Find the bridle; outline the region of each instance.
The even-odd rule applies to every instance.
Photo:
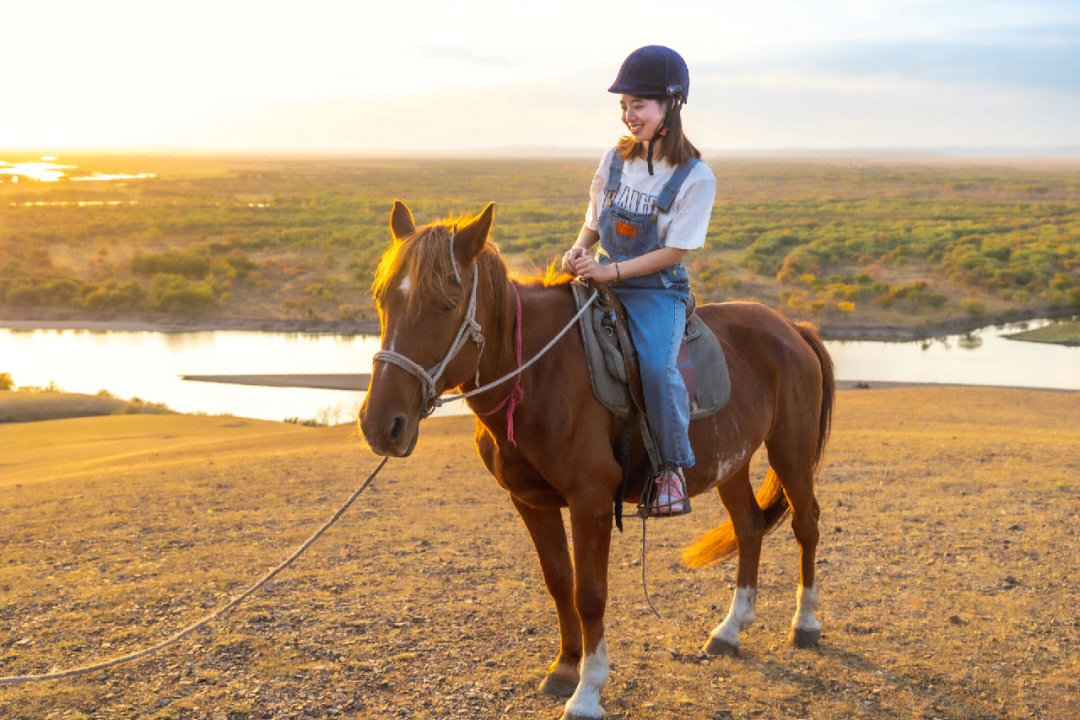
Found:
[[[421,383],[423,406],[423,417],[427,417],[440,405],[451,400],[441,400],[435,386],[449,364],[457,355],[469,340],[478,345],[478,355],[475,381],[479,386],[479,357],[483,352],[485,341],[481,326],[476,319],[478,272],[474,267],[471,289],[465,315],[451,344],[443,358],[430,369],[426,369],[403,354],[392,349],[376,352],[373,357],[373,362],[382,361],[395,365],[416,377]],[[450,238],[450,256],[454,275],[459,285],[463,284],[461,273],[454,251],[455,232]]]
[[[423,397],[422,417],[427,417],[439,406],[482,393],[520,374],[547,353],[585,313],[599,295],[599,291],[595,289],[570,320],[549,342],[527,361],[512,371],[484,385],[479,387],[479,358],[484,349],[484,338],[480,324],[476,320],[476,304],[478,271],[474,267],[471,291],[465,315],[454,339],[442,360],[428,370],[406,356],[392,349],[375,352],[373,362],[381,361],[394,364],[417,378],[421,385]],[[448,365],[457,355],[469,339],[478,344],[478,356],[474,382],[478,387],[466,392],[443,398],[436,389],[436,384]],[[458,283],[462,283],[461,274],[453,249],[456,232],[450,236],[450,255],[453,270]]]

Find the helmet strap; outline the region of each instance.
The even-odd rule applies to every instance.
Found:
[[[668,129],[667,125],[668,121],[669,113],[678,111],[682,103],[678,98],[671,98],[671,105],[665,112],[664,117],[657,131],[649,141],[647,151],[647,161],[648,173],[650,176],[654,175],[653,166],[653,152],[654,144],[658,138],[666,137],[668,133]]]

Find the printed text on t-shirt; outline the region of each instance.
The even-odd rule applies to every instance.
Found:
[[[621,185],[611,200],[612,204],[630,213],[645,214],[651,213],[657,198],[658,197],[635,190],[625,185]]]

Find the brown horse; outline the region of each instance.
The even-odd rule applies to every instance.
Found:
[[[723,410],[690,424],[690,439],[698,462],[685,473],[691,495],[716,487],[731,521],[701,537],[684,557],[691,566],[708,564],[738,550],[737,588],[728,615],[712,632],[705,649],[713,654],[737,652],[740,633],[753,619],[761,540],[791,509],[793,530],[801,550],[799,586],[791,639],[799,647],[816,643],[821,633],[814,612],[818,593],[814,578],[819,511],[813,484],[829,431],[834,392],[832,362],[812,327],[793,324],[766,307],[750,302],[699,305],[697,312],[718,336],[728,361],[733,393]],[[547,693],[568,698],[564,718],[602,718],[599,694],[609,675],[604,626],[613,500],[623,475],[617,457],[623,422],[600,405],[591,392],[580,335],[575,327],[520,376],[523,398],[505,411],[512,380],[467,399],[476,416],[475,443],[484,464],[508,493],[536,545],[545,582],[555,602],[560,628],[560,651],[540,688]],[[374,453],[407,456],[416,444],[419,423],[443,390],[473,390],[519,367],[515,336],[519,333],[523,358],[530,358],[563,328],[576,312],[567,279],[514,281],[489,236],[493,204],[459,228],[439,221],[417,229],[406,205],[396,201],[391,212],[392,243],[381,260],[373,288],[381,323],[381,348],[359,416],[359,428]],[[755,498],[749,475],[749,460],[763,442],[771,469]],[[631,457],[638,478],[624,498],[635,503],[644,483],[647,458],[638,442]],[[574,540],[572,562],[561,512],[567,506]]]

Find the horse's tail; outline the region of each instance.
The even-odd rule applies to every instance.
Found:
[[[818,468],[823,458],[826,444],[830,433],[832,416],[835,397],[835,382],[833,362],[820,337],[815,327],[809,323],[800,322],[794,324],[803,339],[811,347],[818,359],[822,374],[822,395],[818,437],[814,458],[814,471]]]
[[[736,537],[731,520],[705,533],[683,551],[682,560],[690,568],[697,568],[719,562],[734,553],[737,548]],[[756,494],[756,500],[765,517],[765,534],[775,530],[787,514],[789,509],[782,487],[775,472],[770,468],[761,486]]]
[[[833,363],[815,328],[807,323],[796,323],[795,328],[817,356],[822,375],[822,395],[817,440],[813,463],[815,473],[821,463],[830,431],[835,397],[835,380]],[[704,534],[683,552],[683,561],[689,568],[697,568],[718,562],[734,553],[737,547],[733,525],[729,518],[726,523]],[[778,478],[771,467],[762,485],[756,494],[757,503],[764,513],[766,534],[776,529],[790,510]]]

